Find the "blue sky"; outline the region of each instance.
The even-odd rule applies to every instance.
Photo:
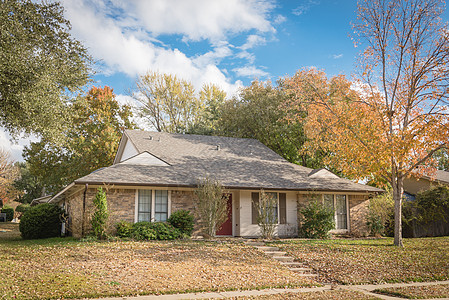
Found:
[[[118,1],[65,1],[67,15],[73,26],[73,34],[89,48],[94,58],[101,61],[94,84],[112,86],[118,95],[128,95],[138,75],[150,70],[173,73],[191,81],[198,87],[207,81],[218,84],[231,95],[242,85],[247,85],[255,78],[276,81],[280,76],[291,75],[300,68],[313,66],[325,70],[330,76],[342,73],[350,76],[358,49],[354,47],[350,35],[352,31],[350,23],[356,16],[356,2],[351,0],[341,1],[332,0],[278,1],[198,1]],[[103,45],[119,45],[118,49]],[[165,21],[178,17],[176,21]]]
[[[296,1],[250,0],[63,0],[65,15],[72,25],[72,35],[83,43],[97,62],[93,85],[112,87],[121,103],[135,103],[130,96],[138,76],[150,70],[174,74],[193,83],[198,90],[205,83],[216,83],[231,96],[254,79],[275,81],[280,77],[293,74],[300,68],[315,67],[325,71],[329,76],[344,74],[349,77],[353,74],[357,56],[363,49],[353,47],[351,22],[356,20],[357,9],[356,0],[300,0]],[[28,137],[14,144],[10,142],[8,134],[0,128],[0,145],[10,151],[15,160],[20,160],[23,146],[30,142]],[[449,20],[447,11],[444,16],[445,21]]]

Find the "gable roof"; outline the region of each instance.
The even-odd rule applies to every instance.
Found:
[[[133,130],[126,130],[121,141],[131,142],[140,154],[146,152],[168,165],[162,165],[142,164],[132,163],[132,158],[122,162],[119,149],[114,165],[96,171],[75,181],[76,184],[105,184],[146,186],[189,187],[196,187],[199,179],[209,176],[218,180],[227,188],[252,189],[262,189],[322,191],[382,192],[382,190],[343,179],[336,176],[308,176],[317,173],[325,173],[320,170],[316,172],[309,168],[290,163],[270,149],[255,139],[249,139],[196,135],[174,134]]]

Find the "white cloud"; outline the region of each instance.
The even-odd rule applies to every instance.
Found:
[[[38,138],[34,136],[30,136],[26,138],[24,137],[19,137],[17,141],[12,141],[11,136],[6,132],[5,128],[1,127],[0,128],[0,148],[10,153],[12,161],[23,161],[22,153],[25,145],[26,146],[28,145],[32,142],[34,142],[38,141]]]
[[[234,68],[233,70],[238,76],[249,77],[263,77],[269,75],[268,73],[262,70],[258,69],[254,66],[244,66],[246,67]]]
[[[95,59],[101,60],[101,68],[100,72],[108,75],[118,72],[123,72],[132,78],[151,70],[175,74],[190,81],[199,89],[204,83],[209,82],[217,84],[231,96],[241,85],[241,81],[231,82],[217,66],[222,59],[233,55],[233,47],[223,37],[230,32],[242,32],[246,30],[270,31],[274,30],[265,16],[271,7],[269,2],[257,1],[146,1],[140,0],[125,2],[118,0],[113,0],[106,5],[103,1],[64,1],[67,17],[71,22],[73,35],[85,44]],[[176,48],[170,49],[154,37],[162,34],[181,34],[185,38],[193,40],[200,39],[209,39],[212,49],[204,53],[190,57]],[[262,42],[263,38],[256,36],[247,40],[254,44]]]
[[[334,59],[339,59],[343,57],[343,54],[333,54],[332,57]]]
[[[265,38],[258,35],[249,35],[247,39],[246,43],[241,46],[240,49],[245,50],[247,50],[259,45],[263,45],[266,43],[266,39]]]
[[[274,24],[279,24],[283,23],[288,19],[285,16],[281,15],[277,15],[274,20],[273,19]]]
[[[307,0],[302,4],[300,5],[294,9],[292,11],[293,14],[298,16],[302,15],[306,13],[314,6],[319,4],[321,2],[314,0]]]
[[[275,31],[267,19],[267,15],[273,7],[272,2],[264,1],[227,0],[221,1],[199,0],[155,0],[151,1],[143,0],[137,0],[129,2],[128,9],[134,12],[139,21],[143,23],[146,29],[156,36],[164,34],[178,34],[183,35],[184,39],[196,41],[203,39],[207,39],[211,40],[222,39],[229,33],[237,33],[255,29],[262,32]]]

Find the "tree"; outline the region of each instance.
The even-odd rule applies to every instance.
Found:
[[[332,151],[331,161],[343,170],[357,178],[372,176],[382,179],[389,183],[393,189],[393,197],[395,204],[395,223],[394,244],[402,247],[402,203],[404,178],[411,175],[431,174],[435,169],[435,162],[432,157],[436,151],[446,148],[449,138],[448,114],[445,108],[449,91],[447,82],[449,73],[449,44],[447,27],[439,18],[443,9],[443,2],[435,0],[426,1],[422,0],[376,0],[358,2],[359,17],[355,27],[356,32],[368,45],[361,58],[361,80],[355,85],[341,76],[327,81],[324,74],[316,71],[300,71],[291,80],[295,87],[292,91],[296,96],[296,102],[307,101],[311,104],[308,111],[313,113],[309,125],[309,132],[317,138],[318,143]],[[359,91],[354,91],[351,87],[356,86]]]
[[[22,191],[22,193],[19,197],[18,201],[25,204],[27,203],[31,203],[33,199],[45,196],[45,190],[42,184],[42,179],[36,176],[31,174],[30,170],[30,166],[25,162],[19,162],[18,165],[20,172],[19,178],[16,179],[13,184],[18,191]]]
[[[81,87],[88,81],[91,61],[86,49],[76,40],[70,36],[70,22],[63,17],[64,10],[60,3],[35,2],[28,0],[8,0],[0,2],[0,124],[15,136],[22,132],[39,134],[48,138],[53,138],[60,133],[67,123],[65,111],[66,105],[64,97],[67,91],[74,91]]]
[[[228,217],[228,208],[227,204],[228,200],[228,196],[224,192],[223,188],[219,181],[207,177],[199,181],[198,187],[195,191],[196,196],[195,201],[195,213],[197,218],[200,222],[201,228],[207,238],[213,237],[227,219]]]
[[[202,105],[195,95],[195,91],[193,86],[190,82],[180,79],[176,76],[169,74],[163,74],[156,72],[150,72],[141,76],[137,82],[138,93],[134,94],[134,98],[142,104],[140,111],[140,116],[145,118],[153,128],[159,132],[182,133],[189,130],[198,120],[202,109]]]
[[[226,93],[220,89],[217,85],[211,84],[205,84],[202,88],[199,94],[199,100],[201,104],[199,115],[199,118],[188,131],[187,133],[193,134],[212,135],[219,133],[219,121],[222,114],[222,110],[226,100]]]
[[[307,139],[303,130],[303,124],[305,115],[305,111],[301,111],[295,110],[295,114],[298,118],[289,121],[286,119],[287,113],[283,108],[288,101],[290,96],[285,93],[284,83],[280,82],[279,86],[275,87],[269,82],[261,82],[256,80],[252,82],[250,86],[242,89],[239,96],[228,101],[222,106],[222,110],[218,124],[218,129],[217,133],[227,136],[243,138],[255,138],[280,155],[289,161],[298,164],[309,167],[316,168],[320,166],[323,154],[318,150],[314,153],[304,151],[304,145]]]
[[[77,178],[84,176],[97,169],[111,165],[115,156],[121,135],[124,128],[133,128],[134,124],[130,121],[131,115],[130,107],[120,105],[116,99],[112,89],[108,87],[100,88],[92,87],[86,96],[79,96],[70,107],[68,112],[71,116],[73,126],[64,132],[66,139],[62,145],[44,139],[25,148],[24,157],[30,169],[31,174],[41,179],[48,192],[52,193],[57,191]]]
[[[260,198],[257,204],[257,209],[258,213],[257,220],[259,226],[261,230],[262,236],[263,238],[272,239],[278,222],[277,213],[277,199],[276,194],[270,193],[265,193],[262,189],[260,193]]]
[[[2,205],[6,204],[8,202],[17,198],[19,193],[15,188],[13,184],[14,180],[19,176],[19,171],[17,166],[13,162],[10,157],[10,153],[0,148],[0,201]]]
[[[94,234],[95,237],[101,240],[103,240],[107,238],[106,228],[107,222],[109,215],[107,205],[106,193],[103,191],[102,187],[99,187],[96,195],[93,201],[95,208],[95,210],[92,216],[92,220],[91,221]]]

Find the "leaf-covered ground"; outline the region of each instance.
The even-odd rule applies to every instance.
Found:
[[[449,284],[443,284],[439,285],[417,286],[400,287],[380,289],[373,291],[375,292],[388,295],[405,298],[412,299],[418,299],[441,298],[449,298]]]
[[[338,290],[331,291],[311,292],[290,293],[286,293],[271,295],[232,298],[232,299],[243,300],[281,300],[296,299],[319,300],[323,300],[334,299],[332,300],[357,299],[367,300],[376,299],[381,299],[374,297],[368,296],[356,291]]]
[[[393,282],[426,281],[447,280],[449,276],[449,237],[436,238],[404,239],[404,249],[393,246],[393,239],[372,239],[350,240],[345,239],[323,240],[294,240],[277,242],[276,245],[299,260],[304,262],[322,276],[322,280],[346,284],[377,283]]]
[[[0,299],[41,299],[94,297],[120,295],[155,294],[200,291],[215,291],[277,287],[309,286],[314,284],[283,267],[253,248],[242,244],[229,242],[225,243],[193,241],[161,242],[139,242],[127,241],[105,242],[81,242],[71,239],[54,238],[45,240],[23,241],[0,240],[0,259],[2,267],[0,290]]]

